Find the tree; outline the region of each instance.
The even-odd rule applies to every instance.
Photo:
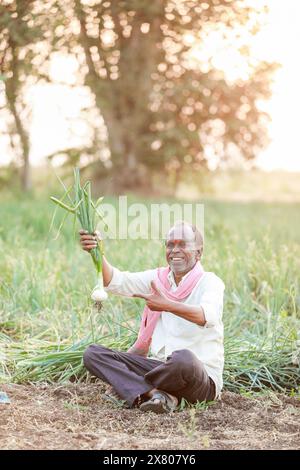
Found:
[[[242,28],[247,31],[258,27],[259,14],[245,2],[233,0],[208,0],[204,3],[192,0],[171,0],[164,2],[160,0],[92,1],[74,0],[74,12],[79,26],[69,38],[62,38],[65,42],[76,44],[75,49],[80,61],[85,61],[85,84],[89,86],[95,97],[95,103],[103,116],[107,129],[116,186],[135,187],[141,179],[145,168],[164,170],[175,167],[179,173],[182,166],[194,164],[197,168],[208,163],[205,151],[208,145],[217,146],[224,159],[228,158],[230,143],[238,146],[244,158],[251,159],[266,142],[265,114],[258,108],[257,101],[270,96],[269,84],[274,65],[265,63],[249,63],[249,77],[229,84],[222,72],[214,67],[210,57],[203,72],[199,64],[190,64],[188,59],[191,46],[185,39],[193,37],[205,44],[205,38],[214,30],[220,30],[225,38],[229,31]],[[74,17],[69,16],[69,24],[74,22]]]
[[[174,172],[178,180],[183,167],[188,166],[197,169],[209,163],[212,152],[220,159],[229,159],[234,145],[244,159],[252,159],[258,150],[265,145],[267,136],[265,122],[267,115],[258,107],[258,101],[267,98],[274,65],[252,60],[246,46],[238,38],[247,32],[253,33],[260,23],[262,13],[250,6],[247,0],[208,0],[201,2],[194,0],[125,0],[45,0],[6,0],[1,8],[0,33],[0,58],[7,102],[22,151],[24,188],[29,186],[29,137],[23,114],[26,108],[24,101],[25,84],[51,79],[47,75],[47,67],[53,51],[75,54],[81,67],[78,83],[87,85],[94,96],[96,108],[103,118],[107,131],[114,185],[120,190],[151,182],[150,175],[155,172]],[[233,31],[248,67],[248,77],[229,82],[222,70],[217,69],[211,54],[195,62],[190,59],[194,39],[204,49],[212,32],[218,32],[226,40]],[[99,141],[95,125],[95,140],[89,151],[90,155]],[[102,164],[101,170],[107,175],[108,167]],[[74,149],[69,149],[71,153],[74,158]]]
[[[5,96],[6,104],[4,111],[8,111],[10,116],[6,116],[8,124],[8,131],[10,135],[13,151],[19,155],[21,161],[22,171],[21,179],[23,190],[28,191],[32,185],[30,171],[29,155],[30,151],[30,142],[28,124],[30,111],[25,98],[26,87],[35,83],[42,74],[38,69],[49,48],[43,47],[37,55],[35,46],[39,42],[46,41],[48,23],[43,13],[43,5],[35,0],[4,0],[0,7],[0,61],[1,89]]]

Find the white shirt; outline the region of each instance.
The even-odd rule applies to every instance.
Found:
[[[154,330],[150,350],[152,357],[164,361],[174,350],[187,349],[192,351],[203,364],[208,374],[216,384],[216,396],[218,396],[223,386],[224,349],[223,344],[223,325],[222,321],[224,286],[223,281],[212,272],[205,272],[200,279],[188,297],[181,302],[194,306],[201,306],[204,311],[206,322],[204,326],[197,325],[170,312],[162,312]],[[110,283],[105,289],[106,291],[125,296],[131,296],[135,294],[151,294],[151,281],[156,279],[156,269],[133,273],[129,272],[123,272],[113,267],[113,275]],[[172,271],[168,276],[172,292],[177,288]]]

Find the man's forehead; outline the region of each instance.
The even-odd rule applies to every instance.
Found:
[[[182,225],[178,226],[172,227],[168,233],[167,238],[169,240],[174,240],[178,241],[183,240],[195,241],[195,234],[190,226],[186,225]]]

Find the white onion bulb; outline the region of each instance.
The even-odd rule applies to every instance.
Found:
[[[101,277],[99,276],[98,282],[96,286],[94,288],[91,295],[92,300],[96,302],[100,302],[105,301],[108,297],[108,296],[103,287],[103,280],[101,275]]]
[[[93,290],[91,296],[92,300],[93,300],[96,302],[100,302],[105,301],[108,297],[107,293],[105,292],[103,288],[101,288],[98,286],[96,286]]]

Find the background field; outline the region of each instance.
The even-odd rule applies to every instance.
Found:
[[[1,296],[0,311],[2,339],[1,349],[6,359],[2,367],[2,379],[22,381],[29,379],[62,379],[81,374],[81,352],[88,343],[98,339],[124,349],[134,340],[142,308],[142,301],[111,296],[100,313],[94,310],[88,296],[95,280],[90,257],[80,249],[76,230],[70,222],[64,226],[58,239],[54,240],[61,213],[57,219],[53,230],[49,233],[53,208],[48,194],[42,193],[30,198],[13,196],[8,194],[2,194],[1,211],[0,256]],[[226,363],[225,378],[227,387],[232,390],[251,390],[266,385],[278,390],[287,389],[297,391],[299,376],[299,345],[298,341],[300,296],[299,291],[300,227],[298,223],[299,203],[242,203],[205,200],[205,249],[203,261],[205,269],[215,271],[226,283],[226,298],[224,312],[226,347]],[[107,240],[105,248],[108,259],[120,269],[138,271],[165,264],[163,243],[159,240]],[[65,353],[43,358],[44,353],[55,353],[70,346],[71,350],[68,357]],[[130,201],[150,204],[152,200],[144,200],[132,196]],[[36,355],[40,361],[37,369],[31,361]],[[116,204],[117,200],[109,197],[105,200]]]
[[[124,350],[134,341],[143,305],[142,301],[111,296],[100,313],[94,310],[90,300],[90,292],[95,280],[90,256],[81,250],[71,222],[64,226],[58,239],[54,240],[60,217],[56,220],[53,230],[49,233],[53,208],[48,192],[40,192],[27,198],[6,192],[1,194],[0,271],[0,344],[2,389],[7,390],[13,401],[14,427],[9,426],[3,413],[4,448],[29,448],[26,432],[31,433],[35,448],[55,448],[65,432],[71,439],[67,447],[100,448],[135,448],[137,441],[129,413],[104,404],[98,394],[104,387],[100,382],[96,389],[82,367],[82,352],[88,344],[96,341]],[[299,340],[300,308],[299,277],[300,246],[299,203],[227,202],[207,199],[199,201],[205,204],[205,251],[203,261],[206,270],[212,270],[224,280],[226,287],[224,313],[225,335],[225,404],[209,407],[210,415],[203,406],[183,411],[172,418],[171,434],[163,431],[171,422],[157,423],[162,431],[156,442],[142,438],[140,448],[169,448],[173,441],[182,448],[252,448],[294,448],[299,446],[299,427],[296,423],[299,415]],[[105,247],[107,258],[118,268],[131,271],[142,270],[164,264],[164,250],[162,241],[140,240],[107,240]],[[247,439],[240,441],[242,429],[233,424],[246,409],[248,418]],[[41,412],[44,422],[36,426],[45,430],[40,440],[31,421],[39,422]],[[274,424],[274,440],[267,432],[266,420]],[[130,201],[150,204],[152,200],[131,196]],[[74,423],[69,431],[60,424],[64,418]],[[204,415],[207,423],[206,438],[201,440]],[[12,384],[37,382],[37,387],[17,386]],[[33,404],[24,399],[29,392],[35,397]],[[108,433],[104,422],[109,422],[113,433]],[[117,198],[106,197],[107,201],[117,204]],[[70,381],[83,382],[87,385],[71,385]],[[45,439],[51,427],[52,441]],[[262,414],[261,427],[255,417]],[[53,413],[59,416],[52,427]],[[123,441],[126,431],[130,437],[128,442]],[[95,430],[92,437],[87,430],[91,427]],[[120,418],[124,425],[118,426]]]
[[[0,390],[8,393],[11,404],[0,403],[0,449],[87,448],[98,449],[300,449],[300,162],[298,149],[300,94],[299,29],[300,2],[286,0],[284,9],[279,1],[197,0],[108,1],[95,0],[2,0],[0,8]],[[224,393],[215,403],[181,404],[173,415],[153,416],[136,409],[115,408],[100,397],[106,385],[86,372],[81,358],[88,345],[95,342],[126,351],[136,338],[144,301],[110,295],[100,313],[93,306],[89,295],[96,282],[91,256],[79,249],[78,228],[69,221],[61,228],[62,212],[49,230],[54,209],[49,195],[63,195],[55,175],[56,171],[68,187],[74,166],[80,168],[82,180],[91,180],[94,198],[103,197],[117,208],[119,194],[128,196],[128,203],[156,204],[196,202],[204,204],[205,251],[202,265],[222,278],[226,284],[224,312],[225,340]],[[120,269],[134,271],[165,265],[163,240],[107,240],[105,250],[108,260]],[[146,218],[140,224],[146,230]]]

